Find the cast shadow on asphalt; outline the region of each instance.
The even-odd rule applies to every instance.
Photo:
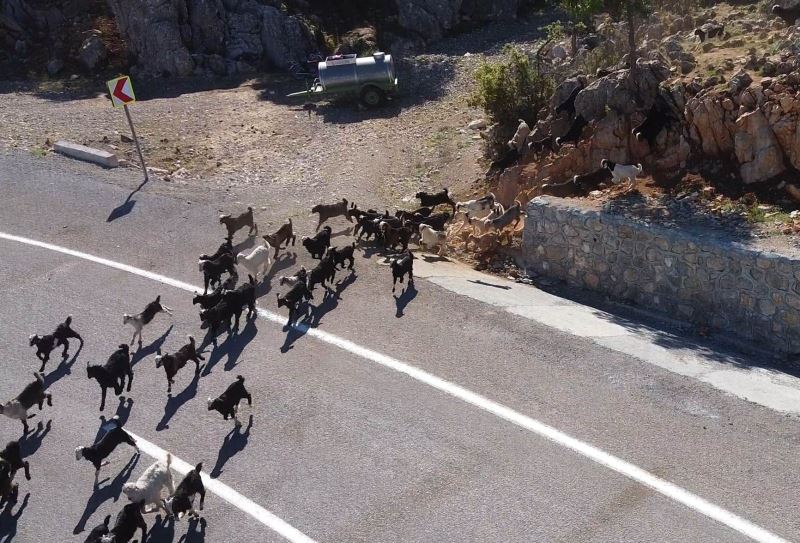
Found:
[[[81,533],[85,528],[88,521],[103,503],[109,500],[116,502],[120,497],[123,484],[128,480],[139,460],[141,454],[134,454],[129,460],[122,470],[106,485],[100,488],[95,488],[91,497],[88,501],[81,517],[74,529],[73,534]],[[113,469],[113,462],[112,465],[104,467],[106,469]],[[108,481],[107,478],[97,484]]]
[[[28,504],[30,493],[26,493],[22,503],[17,510],[16,513],[12,513],[12,509],[17,503],[17,498],[7,501],[3,510],[0,514],[0,542],[5,543],[10,543],[15,540],[18,523],[22,515]]]
[[[82,343],[68,362],[66,358],[62,358],[61,362],[55,369],[45,376],[45,383],[46,387],[49,387],[64,377],[70,374],[79,354],[82,351],[83,345]]]
[[[338,302],[341,298],[341,293],[349,286],[355,282],[357,276],[354,270],[350,270],[349,275],[335,284],[335,290],[332,290],[328,287],[324,287],[324,293],[322,301],[315,307],[308,305],[306,307],[306,313],[301,321],[297,321],[294,326],[285,325],[283,330],[287,332],[286,338],[284,344],[280,347],[280,352],[284,354],[293,348],[294,343],[305,335],[310,328],[315,328],[319,326],[323,317],[328,313],[332,311],[338,306]],[[310,313],[307,311],[310,307]]]
[[[193,518],[189,520],[187,532],[178,540],[178,543],[204,543],[205,541],[207,521],[202,517],[198,520]]]
[[[148,178],[144,179],[140,185],[129,194],[125,201],[111,212],[106,222],[111,222],[127,215],[133,210],[136,200],[132,200],[132,197],[144,187],[148,182]]]
[[[401,318],[404,314],[405,309],[410,302],[416,297],[418,292],[413,283],[409,283],[400,296],[393,294],[396,305],[396,317]]]
[[[215,365],[221,360],[223,356],[227,356],[226,362],[224,367],[225,371],[229,371],[236,366],[241,355],[245,348],[256,336],[257,332],[256,317],[249,319],[245,319],[244,327],[239,330],[230,329],[226,338],[222,343],[217,344],[217,336],[212,334],[211,332],[207,333],[200,346],[199,351],[202,352],[210,345],[214,345],[202,370],[202,376],[206,376],[210,374]]]
[[[200,371],[194,373],[192,380],[181,392],[174,396],[170,394],[164,408],[164,414],[162,418],[156,426],[156,431],[161,431],[169,428],[169,422],[171,419],[184,404],[196,396],[200,377]]]
[[[167,518],[158,514],[148,534],[147,542],[170,542],[174,540],[176,523],[173,518]],[[199,521],[193,518],[188,521],[188,525],[187,532],[181,536],[177,543],[185,542],[188,543],[205,543],[206,527],[207,523],[205,519],[201,517]],[[181,528],[184,523],[180,523]]]
[[[215,465],[209,474],[213,478],[217,478],[222,474],[225,464],[234,456],[245,448],[249,439],[253,421],[252,413],[249,417],[247,425],[243,432],[241,427],[236,427],[227,434],[219,451]]]
[[[48,435],[52,427],[52,420],[48,420],[44,425],[40,419],[36,427],[36,430],[24,436],[20,439],[20,443],[24,457],[32,456],[41,446],[45,437]]]
[[[135,366],[140,361],[152,354],[156,354],[161,352],[161,349],[167,338],[175,326],[170,324],[170,327],[159,337],[147,346],[138,348],[131,356],[131,367]]]

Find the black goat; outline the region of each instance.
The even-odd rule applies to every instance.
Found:
[[[556,138],[555,142],[558,147],[566,143],[577,143],[580,139],[584,128],[589,124],[581,115],[577,115],[567,132],[563,136]]]
[[[712,21],[702,25],[694,30],[694,35],[697,36],[701,43],[710,38],[715,38],[717,37],[722,38],[724,34],[724,24]]]
[[[228,290],[223,293],[222,300],[229,303],[238,308],[248,307],[247,319],[256,315],[256,283],[255,279],[252,275],[248,275],[248,281],[233,290]],[[237,329],[238,327],[238,318],[237,320]]]
[[[358,219],[353,234],[357,236],[357,240],[361,242],[362,236],[365,236],[368,241],[372,237],[379,239],[381,235],[379,225],[375,223],[373,217],[365,215]]]
[[[304,300],[309,300],[313,299],[313,294],[308,288],[306,282],[298,281],[283,297],[276,293],[278,308],[283,307],[287,307],[289,310],[289,315],[287,325],[290,325],[293,321],[300,304]]]
[[[129,543],[138,529],[142,532],[141,542],[145,542],[147,534],[147,526],[142,513],[145,505],[145,500],[126,504],[117,516],[114,527],[108,532],[110,533],[101,540],[105,543]]]
[[[237,273],[235,268],[236,258],[232,253],[225,253],[212,260],[199,260],[198,265],[199,271],[203,274],[204,280],[204,294],[208,293],[208,287],[222,282],[221,278],[223,273],[227,273],[234,277]]]
[[[50,393],[46,392],[42,373],[36,372],[34,375],[36,380],[28,384],[16,398],[0,405],[0,413],[10,418],[22,421],[25,435],[29,430],[27,419],[34,416],[27,413],[30,408],[37,404],[42,411],[45,400],[49,406],[52,406],[52,398]]]
[[[171,387],[174,382],[174,378],[178,371],[184,367],[189,361],[193,361],[196,365],[195,374],[200,373],[200,361],[204,359],[201,353],[197,353],[195,340],[193,336],[189,335],[188,338],[189,343],[185,344],[174,354],[157,355],[155,358],[157,368],[163,366],[168,380],[168,394],[171,393]]]
[[[109,534],[109,527],[111,515],[107,515],[104,520],[103,523],[98,525],[91,530],[84,542],[85,543],[102,543],[102,539],[105,535]]]
[[[230,385],[222,394],[215,399],[208,398],[208,411],[216,410],[227,420],[232,417],[235,422],[235,426],[239,427],[241,424],[237,416],[239,403],[246,398],[249,406],[252,406],[252,398],[250,394],[246,389],[244,385],[244,376],[238,375],[236,381]]]
[[[447,223],[451,218],[451,214],[444,212],[433,214],[427,217],[415,217],[413,221],[416,225],[426,224],[435,230],[442,231],[444,230]]]
[[[404,227],[394,228],[385,222],[381,222],[380,226],[384,247],[391,250],[396,250],[396,247],[399,243],[402,247],[401,251],[406,251],[413,232],[410,227]]]
[[[83,458],[91,462],[95,468],[95,487],[97,484],[100,468],[109,463],[105,460],[121,443],[126,443],[133,447],[137,456],[140,452],[134,438],[124,430],[117,414],[109,421],[114,427],[110,429],[95,444],[85,447],[78,446],[75,450],[75,456],[78,461]]]
[[[221,284],[212,293],[206,294],[195,294],[192,301],[193,305],[198,305],[199,303],[201,309],[208,309],[218,304],[222,299],[224,290]]]
[[[133,373],[131,364],[129,346],[126,344],[120,344],[117,350],[112,353],[105,364],[101,365],[90,365],[87,361],[87,375],[89,379],[95,379],[101,388],[101,400],[100,411],[104,410],[106,398],[107,388],[113,388],[115,395],[121,395],[125,387],[125,379],[128,378],[127,391],[130,392],[133,379]]]
[[[800,18],[800,5],[797,5],[790,8],[785,8],[780,5],[775,4],[772,8],[772,13],[776,15],[782,19],[789,27],[794,26],[797,19]]]
[[[69,339],[77,339],[82,347],[84,342],[81,336],[71,328],[72,316],[69,315],[64,322],[58,325],[53,333],[44,336],[40,336],[35,334],[29,337],[29,345],[37,348],[36,356],[42,361],[40,372],[44,372],[45,366],[49,359],[51,353],[57,346],[63,346],[62,358],[66,359],[68,357]]]
[[[200,256],[200,260],[214,260],[225,254],[235,255],[234,254],[232,239],[232,236],[228,236],[222,244],[218,248],[216,252],[211,255],[204,254]]]
[[[231,320],[235,318],[235,328],[238,330],[242,309],[240,305],[233,302],[224,299],[212,308],[200,311],[201,327],[203,329],[209,328],[212,334],[215,334],[220,326],[225,324],[229,330],[231,326]]]
[[[567,112],[569,118],[571,118],[575,113],[575,101],[577,96],[583,89],[583,85],[579,85],[574,88],[566,99],[555,108],[555,114],[558,115],[563,112]]]
[[[220,224],[225,225],[228,233],[228,237],[232,239],[235,233],[240,229],[245,227],[249,227],[248,236],[253,235],[258,233],[258,229],[257,225],[254,221],[253,208],[248,206],[247,211],[238,216],[226,215],[220,215],[219,220]]]
[[[172,495],[162,501],[163,509],[172,517],[176,517],[180,520],[183,515],[188,513],[189,517],[199,518],[199,512],[193,508],[193,499],[196,494],[200,495],[199,507],[199,511],[203,511],[205,495],[205,488],[200,474],[203,466],[202,462],[195,466],[195,468],[186,474]]]
[[[349,261],[348,269],[352,270],[354,265],[354,259],[355,241],[350,245],[339,248],[333,247],[329,248],[329,253],[336,267],[340,266],[344,269],[345,262]]]
[[[444,188],[440,192],[434,193],[429,193],[421,191],[416,193],[415,197],[420,200],[421,206],[433,208],[441,204],[446,204],[452,206],[452,213],[455,214],[455,210],[456,202],[450,197],[448,189]]]
[[[326,225],[315,236],[310,238],[305,235],[302,239],[302,245],[306,248],[313,258],[317,259],[321,259],[330,245],[332,231],[331,227]]]
[[[317,266],[308,273],[306,282],[309,291],[313,292],[316,285],[320,284],[324,285],[326,281],[331,283],[335,280],[336,265],[332,256],[329,251],[320,261]]]
[[[657,100],[649,110],[644,120],[630,132],[634,135],[638,142],[646,140],[651,148],[655,146],[658,135],[661,131],[669,126],[670,122],[675,120],[674,115],[670,113],[666,105],[661,103]]]
[[[529,143],[529,151],[533,152],[536,157],[540,157],[544,152],[552,153],[556,151],[555,143],[552,136],[546,136],[538,140],[533,141]]]
[[[492,162],[489,168],[485,173],[485,177],[490,177],[516,164],[520,158],[520,153],[515,147],[507,152],[500,158]]]
[[[409,285],[413,285],[414,281],[413,276],[413,254],[407,250],[404,253],[392,260],[390,265],[393,276],[393,285],[392,292],[394,293],[396,289],[396,284],[398,280],[402,284],[404,280],[404,277],[407,273],[409,278],[408,281]]]
[[[27,480],[31,480],[29,469],[29,463],[22,459],[21,449],[18,441],[10,441],[0,453],[0,503],[9,501],[11,496],[16,495],[17,485],[13,481],[17,471],[23,469]]]

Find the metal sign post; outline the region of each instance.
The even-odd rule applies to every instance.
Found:
[[[147,170],[138,138],[136,134],[133,122],[127,105],[123,105],[124,109],[131,131],[136,147],[139,158],[145,177],[145,181],[149,181]]]
[[[120,77],[107,81],[107,84],[112,102],[115,108],[122,107],[126,115],[136,147],[142,169],[145,177],[145,181],[149,180],[148,173],[141,148],[128,107],[128,105],[136,101],[132,86],[131,81],[129,76],[120,76]]]

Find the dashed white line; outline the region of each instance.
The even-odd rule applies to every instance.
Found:
[[[478,394],[420,369],[332,334],[302,325],[297,324],[296,328],[319,340],[390,369],[404,374],[418,381],[556,443],[647,487],[712,519],[756,541],[766,543],[788,543],[788,541],[722,507],[718,506],[683,488],[656,476],[628,462],[521,413]],[[111,260],[48,243],[19,236],[0,232],[0,238],[50,250],[121,270],[191,292],[202,290],[191,284]],[[263,319],[280,324],[286,323],[285,317],[259,307],[258,313]]]

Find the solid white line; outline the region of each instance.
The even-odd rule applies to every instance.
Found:
[[[296,325],[295,328],[319,340],[403,374],[536,434],[546,438],[649,488],[710,518],[756,541],[767,543],[788,543],[788,541],[773,533],[668,481],[660,478],[630,463],[564,433],[552,427],[453,383],[440,378],[423,370],[329,333],[302,325]],[[193,292],[200,289],[187,283],[134,267],[85,253],[43,242],[0,232],[0,239],[5,239],[51,250],[131,273],[181,289]],[[283,325],[287,318],[259,307],[258,313],[263,319]]]
[[[213,479],[204,472],[200,473],[206,489],[254,518],[292,543],[315,543],[313,540],[270,512],[234,490],[217,479]],[[167,452],[156,445],[132,433],[126,427],[126,431],[132,435],[140,449],[145,453],[159,461],[166,462],[166,456]],[[173,455],[171,467],[183,476],[195,468],[193,466]]]

